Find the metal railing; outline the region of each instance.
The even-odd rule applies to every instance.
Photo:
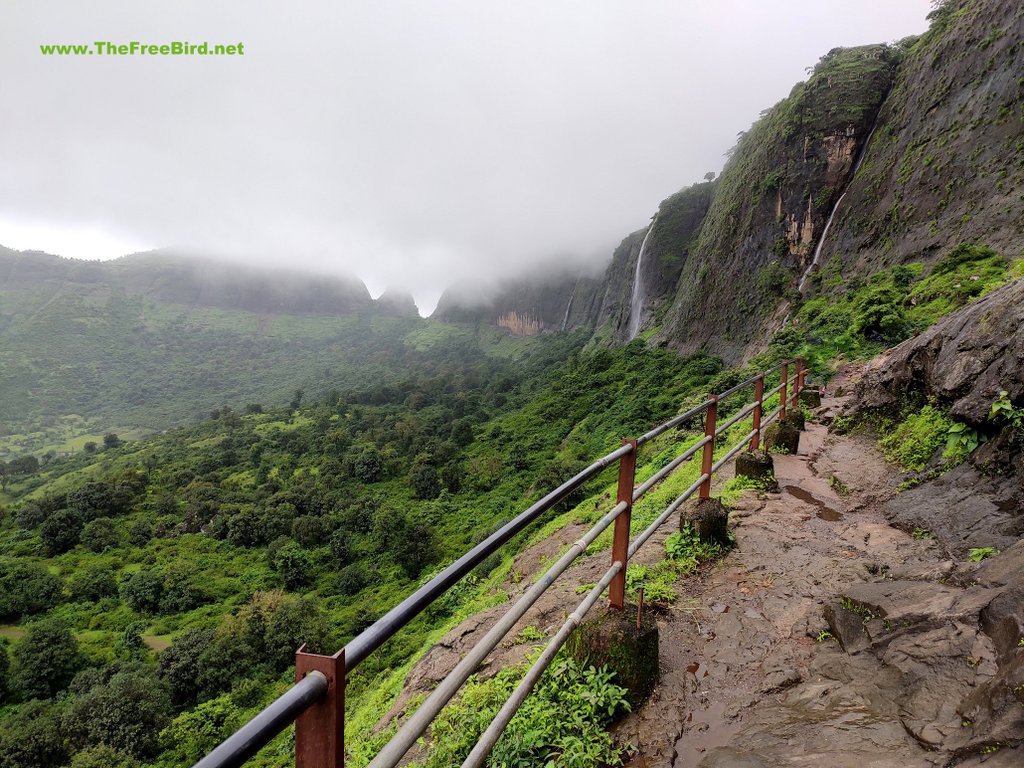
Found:
[[[695,493],[702,499],[710,498],[712,475],[748,445],[755,450],[760,446],[762,432],[772,420],[785,418],[787,407],[795,407],[807,373],[802,361],[797,359],[792,387],[789,381],[790,361],[783,362],[722,392],[617,448],[564,482],[441,571],[332,656],[307,653],[304,646],[296,653],[296,684],[196,764],[193,768],[234,768],[243,764],[294,721],[296,768],[341,768],[344,761],[344,691],[347,674],[474,568],[572,492],[618,461],[617,504],[577,541],[518,599],[404,723],[370,763],[368,768],[390,768],[396,766],[480,664],[554,582],[613,523],[611,565],[547,645],[464,762],[463,768],[482,765],[516,711],[574,630],[607,588],[611,608],[620,610],[625,606],[627,566],[640,547]],[[632,504],[699,452],[701,456],[700,476],[630,543]],[[703,414],[704,436],[638,486],[635,482],[637,452],[641,446]],[[718,460],[714,459],[715,441],[749,415],[753,428]],[[717,421],[721,402],[752,387],[754,399],[721,424]],[[765,417],[763,404],[778,393],[780,406]],[[766,392],[764,379],[780,370],[780,384]]]

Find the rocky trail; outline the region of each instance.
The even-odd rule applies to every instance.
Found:
[[[659,620],[661,680],[649,702],[617,726],[616,736],[639,747],[628,768],[764,768],[828,764],[837,768],[910,768],[983,763],[992,768],[1024,765],[1024,715],[1021,705],[1024,613],[1019,586],[1024,564],[1024,551],[1017,547],[986,563],[955,562],[936,540],[893,528],[883,516],[884,503],[894,495],[900,478],[865,436],[831,436],[822,424],[808,423],[798,456],[774,456],[779,493],[745,493],[730,514],[737,548],[715,565],[683,580],[680,601]],[[842,403],[828,397],[818,412],[826,421]]]
[[[949,765],[1024,766],[1024,649],[1018,646],[1024,636],[1024,544],[981,564],[954,558],[935,538],[894,528],[884,515],[902,477],[878,452],[869,436],[830,434],[825,424],[842,409],[846,397],[826,397],[801,436],[798,455],[774,455],[778,492],[745,492],[732,506],[730,521],[737,546],[722,559],[680,580],[676,604],[658,611],[660,681],[648,701],[613,727],[617,741],[635,748],[626,768],[766,768],[828,764],[833,768],[932,768]],[[399,715],[413,696],[430,691],[508,608],[505,603],[471,617],[452,630],[418,662],[385,721]],[[531,625],[550,635],[580,598],[577,586],[594,583],[607,566],[607,552],[583,558],[538,601],[510,636]],[[519,554],[505,590],[514,601],[586,527],[574,523]],[[480,673],[483,678],[510,664],[521,664],[535,645],[512,640],[496,648]],[[678,518],[669,520],[635,560],[650,564],[662,558],[664,538],[678,527]],[[730,479],[724,469],[717,483]]]

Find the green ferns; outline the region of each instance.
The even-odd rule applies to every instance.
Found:
[[[614,684],[612,673],[603,668],[583,667],[568,656],[559,656],[524,703],[493,750],[487,765],[514,768],[553,764],[574,768],[622,765],[622,750],[616,747],[606,727],[617,715],[629,711],[625,688]],[[471,678],[460,697],[443,711],[431,728],[432,749],[424,761],[415,764],[423,768],[444,768],[461,763],[517,685],[524,671],[522,667],[509,667],[487,681]]]

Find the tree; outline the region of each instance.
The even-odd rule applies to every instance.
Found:
[[[120,586],[121,597],[132,609],[141,613],[156,613],[159,609],[163,593],[163,579],[157,574],[147,570],[142,570],[137,572],[129,574],[122,578]]]
[[[94,454],[98,448],[98,444],[94,441],[88,441],[84,443],[83,448],[84,452],[88,454]]]
[[[108,683],[96,685],[86,693],[72,699],[61,719],[65,734],[72,745],[81,748],[103,744],[137,758],[147,758],[156,755],[159,732],[171,721],[171,701],[167,688],[147,667],[137,667],[115,674]]]
[[[313,562],[308,552],[294,541],[290,541],[278,550],[274,559],[273,566],[281,577],[286,589],[294,591],[305,585],[309,582],[313,566]]]
[[[189,562],[179,560],[173,562],[164,569],[162,584],[162,593],[159,604],[160,613],[174,613],[188,611],[202,604],[208,598],[200,586],[197,568]]]
[[[325,532],[323,522],[320,517],[307,515],[298,517],[293,521],[291,530],[293,538],[303,546],[309,548],[314,548],[318,546],[322,546]]]
[[[159,654],[159,675],[169,687],[172,700],[176,706],[184,706],[194,703],[200,691],[200,656],[213,643],[214,631],[208,628],[193,628],[185,631],[175,639],[173,644]]]
[[[8,472],[12,475],[23,475],[32,474],[38,471],[39,467],[39,460],[34,456],[30,455],[11,460],[7,465]]]
[[[15,684],[26,698],[49,698],[67,687],[80,666],[81,658],[77,641],[65,624],[53,619],[45,619],[30,626],[26,634],[15,648],[14,656],[16,665]]]
[[[25,704],[13,716],[6,719],[0,732],[0,768],[56,768],[65,764],[68,757],[61,731],[58,706],[52,702],[35,700]]]
[[[91,521],[84,526],[80,538],[82,544],[91,552],[100,553],[108,549],[117,547],[120,543],[120,536],[112,519],[107,517],[102,517]]]
[[[714,180],[716,177],[716,173],[714,172],[708,172],[703,177],[706,182],[710,182]]]
[[[49,610],[59,602],[62,588],[61,580],[49,572],[42,564],[10,558],[0,558],[0,620],[11,621],[26,615],[41,613]]]
[[[440,492],[440,483],[437,470],[430,463],[417,462],[411,471],[409,481],[417,499],[427,500],[436,498]]]
[[[81,517],[71,509],[61,509],[51,514],[43,523],[41,527],[41,535],[45,550],[48,556],[55,556],[71,550],[78,544],[84,523]]]
[[[343,566],[349,563],[351,559],[351,544],[349,532],[344,528],[337,528],[329,537],[328,544],[331,555],[336,565]]]
[[[357,479],[365,483],[374,483],[384,478],[384,462],[379,450],[372,446],[366,448],[356,456],[353,462],[352,471]]]
[[[118,447],[123,443],[116,433],[106,433],[103,438],[103,442],[106,449],[113,449]]]
[[[117,586],[112,568],[103,566],[87,566],[75,570],[68,579],[67,587],[73,601],[80,602],[95,602],[107,597],[113,597],[117,595]]]

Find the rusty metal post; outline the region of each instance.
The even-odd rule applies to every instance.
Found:
[[[753,436],[751,442],[751,450],[758,450],[760,443],[761,424],[763,411],[764,374],[759,374],[756,379],[755,384],[755,407],[753,413]]]
[[[344,758],[344,708],[345,670],[344,647],[332,656],[305,653],[305,643],[296,654],[296,681],[302,680],[307,674],[316,671],[322,673],[328,680],[328,692],[322,699],[302,713],[295,721],[295,768],[343,768]]]
[[[791,406],[795,411],[798,407],[799,393],[801,389],[804,372],[802,358],[797,358],[795,365],[796,371],[791,396]]]
[[[786,419],[787,408],[788,370],[789,366],[788,362],[782,365],[781,374],[780,407],[780,421]]]
[[[711,474],[713,463],[717,414],[718,396],[713,394],[709,398],[711,402],[707,407],[705,419],[705,439],[710,438],[703,447],[701,474],[708,477],[702,484],[699,489],[699,498],[704,499],[710,498],[711,486]]]
[[[609,602],[612,609],[623,610],[625,602],[625,582],[628,554],[635,475],[637,447],[637,440],[623,440],[623,445],[628,444],[632,446],[632,451],[620,458],[617,497],[617,504],[625,502],[627,506],[623,512],[615,519],[613,535],[612,562],[621,562],[623,566],[609,584]]]

